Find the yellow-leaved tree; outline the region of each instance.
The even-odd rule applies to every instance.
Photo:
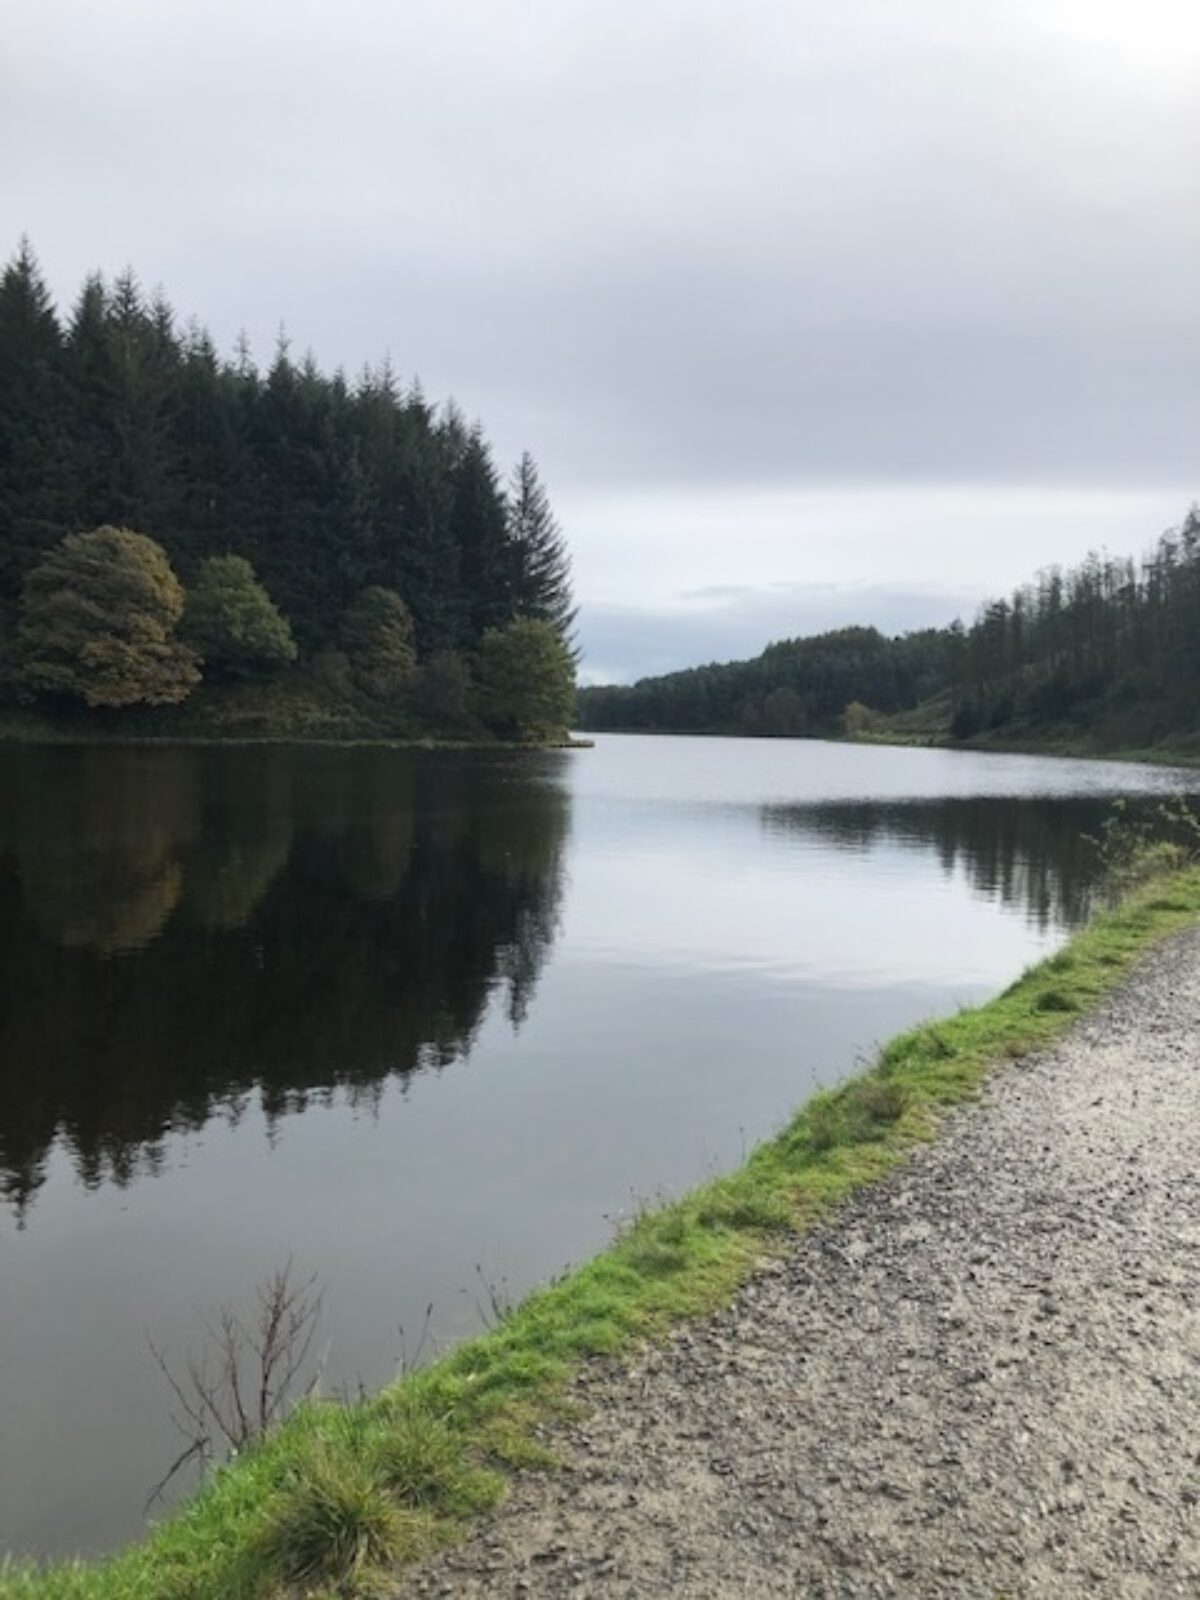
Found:
[[[123,707],[138,704],[173,704],[184,700],[201,677],[196,654],[176,637],[176,627],[184,611],[184,592],[163,549],[152,539],[128,529],[107,526],[66,536],[29,574],[24,585],[19,633],[22,680],[36,694],[78,699],[93,707]]]

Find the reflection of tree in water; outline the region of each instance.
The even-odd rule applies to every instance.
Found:
[[[205,822],[195,846],[187,852],[185,903],[187,910],[204,929],[226,932],[244,926],[286,865],[291,851],[293,826],[289,772],[279,751],[247,751],[241,761],[209,761],[204,770],[203,813]]]
[[[1020,908],[1038,928],[1079,926],[1091,908],[1100,877],[1100,859],[1086,835],[1096,833],[1111,808],[1111,800],[979,797],[904,801],[832,802],[808,806],[768,806],[762,812],[765,827],[813,837],[847,850],[863,850],[882,844],[933,851],[948,875],[960,868],[976,892]]]
[[[0,932],[6,953],[0,983],[0,1182],[19,1208],[39,1185],[49,1147],[59,1133],[86,1182],[125,1181],[161,1160],[162,1140],[172,1130],[200,1127],[214,1113],[236,1118],[256,1089],[270,1118],[343,1090],[369,1099],[389,1077],[449,1063],[469,1047],[497,987],[515,1024],[522,1019],[556,929],[568,815],[557,755],[503,758],[423,756],[401,751],[261,748],[248,750],[56,751],[6,754],[13,780],[0,800]],[[98,884],[107,885],[122,916],[97,916]],[[150,903],[150,883],[159,886],[156,914],[135,917],[128,908]]]
[[[194,778],[184,761],[159,772],[143,752],[132,752],[114,768],[101,750],[82,750],[63,761],[63,752],[35,751],[22,763],[21,779],[8,795],[14,842],[27,904],[35,921],[62,944],[113,955],[151,942],[162,930],[180,898],[184,883],[178,852],[194,839],[199,825]]]

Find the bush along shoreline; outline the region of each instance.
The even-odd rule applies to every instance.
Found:
[[[368,586],[342,616],[339,646],[301,664],[290,626],[242,556],[213,557],[202,564],[190,589],[184,589],[160,544],[130,529],[107,526],[69,535],[53,547],[25,581],[18,628],[6,656],[0,650],[0,693],[7,688],[12,704],[0,717],[0,739],[34,742],[120,741],[141,738],[366,738],[524,745],[564,742],[574,706],[574,660],[570,646],[553,622],[523,615],[485,631],[470,655],[441,652],[419,659],[411,614],[396,592]]]
[[[975,1097],[991,1067],[1047,1046],[1119,983],[1151,946],[1200,919],[1200,865],[1174,865],[1098,914],[1082,932],[988,1003],[914,1028],[886,1044],[870,1071],[811,1097],[780,1133],[757,1147],[742,1167],[630,1222],[607,1251],[499,1317],[496,1326],[370,1398],[349,1404],[307,1400],[260,1443],[214,1472],[198,1494],[131,1548],[106,1561],[33,1567],[12,1563],[0,1571],[0,1594],[7,1600],[262,1600],[283,1595],[369,1595],[389,1572],[457,1538],[471,1518],[503,1496],[507,1475],[527,1465],[553,1465],[551,1422],[569,1405],[569,1380],[588,1359],[616,1355],[726,1303],[759,1263],[857,1189],[883,1177],[935,1132],[944,1112]],[[1152,857],[1155,868],[1173,864],[1162,848]]]

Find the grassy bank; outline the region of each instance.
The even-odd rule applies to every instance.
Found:
[[[1200,745],[1195,741],[1115,748],[1096,745],[1083,738],[1049,737],[1004,738],[999,736],[981,735],[966,741],[953,740],[948,734],[937,736],[909,730],[884,727],[850,735],[832,736],[840,742],[891,747],[940,749],[995,754],[1024,754],[1087,760],[1101,760],[1181,767],[1200,767]]]
[[[887,744],[1142,762],[1161,765],[1200,766],[1200,732],[1175,731],[1147,741],[1147,732],[1161,723],[1156,707],[1143,707],[1107,715],[1097,712],[1074,721],[1046,722],[1015,719],[997,729],[981,732],[966,740],[955,740],[951,734],[953,708],[949,695],[942,695],[907,712],[873,716],[869,726],[853,736],[853,741]]]
[[[4,1600],[253,1600],[274,1595],[370,1593],[379,1572],[453,1539],[468,1518],[502,1494],[506,1473],[544,1455],[537,1428],[560,1410],[570,1376],[587,1357],[618,1352],[724,1303],[756,1263],[855,1189],[884,1175],[933,1132],[943,1111],[973,1096],[991,1065],[1046,1045],[1118,982],[1150,945],[1200,917],[1200,868],[1193,867],[1144,886],[988,1004],[912,1030],[888,1043],[870,1072],[809,1100],[778,1136],[758,1147],[740,1169],[634,1221],[610,1249],[557,1284],[532,1295],[497,1327],[371,1399],[352,1406],[306,1403],[265,1443],[214,1475],[203,1492],[129,1551],[105,1563],[7,1571],[0,1578]]]

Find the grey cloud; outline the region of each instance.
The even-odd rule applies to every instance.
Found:
[[[486,417],[508,453],[529,442],[571,483],[869,477],[1030,477],[1064,482],[1175,479],[1193,462],[1198,408],[1192,366],[1200,319],[1193,287],[1200,260],[1200,112],[1189,75],[1137,60],[1079,5],[978,3],[741,5],[353,4],[103,8],[71,0],[14,22],[4,177],[10,216],[31,231],[64,287],[87,266],[136,262],[229,336],[247,321],[265,345],[280,316],[326,360],[356,366],[389,344],[399,364]],[[1147,35],[1182,13],[1142,8]],[[1174,56],[1200,56],[1194,28]]]
[[[1200,405],[1193,366],[1200,341],[1200,19],[1177,0],[869,0],[717,3],[617,0],[345,0],[340,4],[59,0],[9,17],[0,101],[0,178],[13,231],[28,230],[60,295],[69,298],[85,270],[133,264],[229,345],[243,324],[265,358],[280,320],[325,363],[352,371],[389,349],[398,369],[483,418],[503,463],[530,447],[563,504],[602,492],[888,483],[1144,488],[1194,482]],[[879,579],[904,581],[903,555],[880,529]]]

